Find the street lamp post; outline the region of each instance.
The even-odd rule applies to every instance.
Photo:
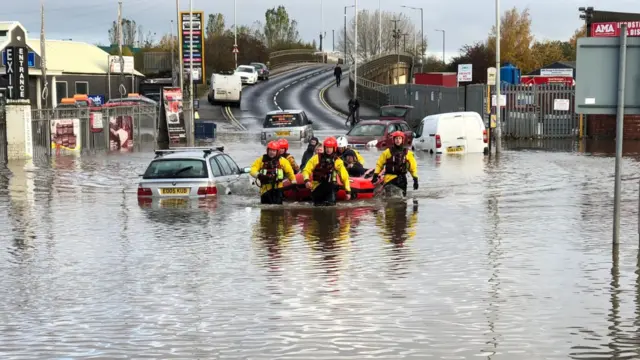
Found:
[[[402,7],[415,10],[419,10],[420,11],[421,21],[421,66],[421,72],[423,72],[424,58],[425,49],[424,38],[424,25],[423,12],[423,8],[414,7],[406,6],[402,5]]]
[[[501,31],[500,4],[500,0],[495,0],[496,30],[496,87],[496,102],[495,106],[496,110],[496,126],[495,130],[496,146],[496,153],[501,152],[501,119],[500,121],[501,108],[500,93],[501,87],[500,66],[501,60],[500,53]]]
[[[378,0],[379,24],[379,53],[382,53],[382,23],[381,4],[381,0]]]
[[[446,64],[445,55],[445,30],[441,29],[437,29],[434,31],[442,32],[442,39],[443,43],[442,46],[442,60],[443,64]]]
[[[238,66],[237,57],[238,59],[238,54],[235,50],[236,48],[237,50],[237,16],[236,18],[237,11],[237,7],[236,0],[234,0],[234,59],[235,68],[239,67]]]
[[[354,5],[350,5],[348,6],[344,6],[344,40],[343,38],[344,44],[344,52],[343,56],[346,65],[347,57],[347,42],[348,38],[347,33],[347,8],[350,8],[356,6]]]
[[[358,9],[357,4],[358,6],[358,0],[354,0],[355,14],[355,31],[354,38],[355,36],[354,43],[354,81],[353,100],[357,99],[357,72],[358,60],[357,62],[358,54],[357,52],[358,48]]]

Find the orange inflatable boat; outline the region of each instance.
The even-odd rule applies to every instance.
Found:
[[[357,199],[368,199],[372,198],[377,194],[375,190],[377,186],[382,185],[384,170],[379,176],[378,182],[374,185],[371,181],[374,169],[369,169],[363,177],[350,177],[351,196],[352,200]],[[285,199],[295,201],[311,201],[311,191],[304,186],[304,180],[302,174],[300,173],[296,175],[296,185],[292,185],[288,179],[283,182],[283,187]],[[338,180],[339,189],[336,195],[336,201],[342,201],[346,200],[346,193],[340,180]]]

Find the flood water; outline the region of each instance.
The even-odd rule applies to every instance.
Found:
[[[356,202],[318,210],[305,205],[260,206],[255,189],[219,199],[214,206],[179,209],[139,207],[136,197],[136,180],[153,156],[151,152],[59,158],[27,165],[11,164],[12,177],[0,176],[0,359],[108,359],[131,358],[195,359],[461,359],[481,357],[489,359],[630,359],[639,357],[640,289],[640,257],[638,253],[638,164],[634,157],[626,158],[623,165],[622,237],[617,259],[611,247],[614,158],[573,153],[528,150],[505,152],[491,161],[479,156],[437,158],[419,153],[420,190],[408,196],[419,199],[418,209],[404,202]],[[242,167],[263,152],[259,144],[226,143],[227,150]],[[370,167],[378,154],[362,151]]]

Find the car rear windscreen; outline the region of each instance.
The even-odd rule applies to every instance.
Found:
[[[380,116],[383,117],[396,117],[403,118],[407,112],[408,110],[407,108],[389,107],[385,108],[381,108],[380,111]]]
[[[358,124],[347,133],[348,136],[374,136],[378,137],[384,135],[386,125],[376,124]]]
[[[267,115],[264,122],[263,127],[266,128],[291,127],[301,126],[301,114],[292,114],[284,113],[286,114],[281,114]]]
[[[239,69],[238,67],[238,72],[251,73],[255,72],[255,68],[241,67]]]
[[[183,178],[207,178],[208,176],[206,164],[204,160],[192,159],[159,159],[152,162],[143,175],[143,179],[160,179]]]

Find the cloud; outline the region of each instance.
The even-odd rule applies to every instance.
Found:
[[[400,0],[400,2],[381,1],[382,9],[386,11],[406,12],[419,26],[420,12],[402,8],[399,5],[424,7],[424,30],[430,41],[429,51],[436,54],[441,53],[441,34],[434,29],[444,29],[446,33],[446,54],[456,54],[463,45],[485,40],[495,21],[494,1],[451,0],[440,2],[435,6],[422,0]],[[67,0],[63,2],[46,1],[46,30],[51,38],[64,38],[95,43],[107,43],[107,30],[117,17],[117,3],[104,1],[91,4],[87,1]],[[257,20],[263,21],[266,8],[282,5],[286,7],[291,17],[298,21],[300,34],[305,41],[317,40],[323,23],[331,49],[331,30],[337,31],[343,27],[345,5],[350,5],[350,1],[340,0],[322,0],[324,10],[321,18],[321,0],[237,0],[237,23],[250,25]],[[528,5],[533,19],[533,31],[539,39],[568,39],[581,24],[577,8],[586,5],[576,0],[543,0],[533,3],[522,0],[501,0],[502,11],[514,7],[523,8]],[[175,3],[168,1],[146,0],[126,0],[123,4],[123,16],[136,20],[138,24],[143,26],[143,31],[155,33],[157,39],[170,31],[171,21],[176,18]],[[18,20],[25,26],[32,36],[39,36],[40,21],[39,14],[40,0],[9,1],[3,7],[4,21]],[[206,13],[219,12],[224,14],[229,26],[233,21],[233,1],[215,2],[200,0],[193,0],[194,10],[202,10]],[[618,0],[614,2],[602,0],[592,0],[587,4],[598,9],[629,12],[640,12],[640,2],[633,0]],[[359,6],[374,10],[378,7],[378,1],[368,0],[359,2]],[[182,10],[188,10],[188,1],[181,0]],[[353,9],[348,9],[348,17],[353,17]]]

